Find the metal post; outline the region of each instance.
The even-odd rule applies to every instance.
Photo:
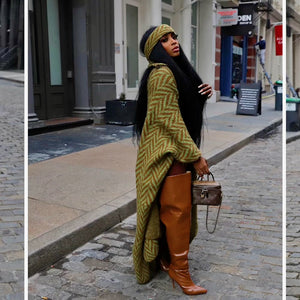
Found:
[[[1,3],[1,20],[0,39],[0,48],[2,49],[6,47],[7,47],[7,36],[8,18],[8,7],[7,0],[2,0]]]

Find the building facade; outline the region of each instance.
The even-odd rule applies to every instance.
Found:
[[[272,4],[271,11],[263,12],[260,15],[257,22],[257,36],[263,36],[266,42],[265,68],[270,76],[273,84],[278,80],[283,80],[282,75],[282,55],[276,55],[276,38],[275,31],[277,26],[282,26],[282,0],[272,0]],[[259,66],[259,60],[260,59],[256,58],[256,73],[255,80],[261,80],[265,90],[271,91],[270,85],[267,79],[262,70],[261,66]]]
[[[300,88],[300,71],[299,73],[300,67],[300,1],[296,0],[287,0],[287,26],[286,49],[286,69],[288,80],[291,85],[295,90]],[[289,88],[287,88],[287,91],[291,97],[292,94]]]
[[[258,1],[216,0],[66,0],[29,0],[30,41],[29,82],[31,89],[29,96],[29,121],[44,120],[69,116],[104,119],[105,101],[119,98],[122,93],[129,99],[135,100],[137,93],[140,79],[147,66],[147,61],[139,53],[139,41],[142,35],[149,27],[165,23],[171,25],[179,35],[179,40],[186,54],[204,82],[211,84],[215,91],[211,102],[218,101],[222,97],[231,97],[231,85],[243,81],[252,82],[259,79],[264,80],[258,65],[253,45],[257,42],[258,32],[264,32],[266,19],[270,19],[271,24],[281,21],[280,7],[272,5],[272,12],[256,11]],[[217,11],[223,8],[238,8],[243,6],[251,9],[252,27],[246,32],[228,32],[217,24]],[[267,67],[274,68],[271,73],[274,80],[280,79],[281,71],[273,59],[280,64],[281,60],[274,56],[268,56]],[[274,38],[271,33],[265,33],[268,45],[267,51],[272,51],[271,45]]]

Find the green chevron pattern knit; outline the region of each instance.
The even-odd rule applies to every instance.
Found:
[[[137,209],[137,224],[135,240],[133,248],[133,258],[137,281],[140,283],[147,283],[151,278],[151,270],[150,266],[157,256],[159,249],[160,227],[159,212],[156,198],[161,185],[174,159],[184,163],[189,163],[195,161],[201,156],[201,152],[191,138],[187,130],[181,115],[178,103],[178,92],[174,76],[170,69],[165,65],[159,64],[151,71],[148,81],[148,106],[147,113],[141,137],[137,160],[136,169]],[[196,234],[197,230],[196,213],[195,207],[192,213],[192,217],[191,240]]]

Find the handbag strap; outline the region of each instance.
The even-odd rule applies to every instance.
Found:
[[[208,174],[207,175],[207,181],[209,181],[209,176],[211,176],[213,181],[215,181],[214,176],[211,172]],[[197,175],[197,180],[202,181],[203,181],[203,178],[204,176],[201,177],[200,175]]]
[[[207,228],[208,233],[213,234],[215,232],[219,216],[221,205],[219,205],[217,216],[215,222],[214,227],[212,231],[209,231],[208,226],[208,219],[209,209],[209,205],[207,206],[206,219],[206,230]]]

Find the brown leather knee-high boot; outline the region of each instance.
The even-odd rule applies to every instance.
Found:
[[[189,272],[188,257],[190,237],[191,217],[191,173],[186,173],[178,175],[167,176],[161,190],[160,201],[160,219],[166,227],[166,236],[171,259],[171,262],[169,268],[169,275],[173,281],[173,286],[175,281],[179,284],[185,294],[192,295],[203,294],[207,293],[207,290],[199,286],[195,285],[191,279]]]

